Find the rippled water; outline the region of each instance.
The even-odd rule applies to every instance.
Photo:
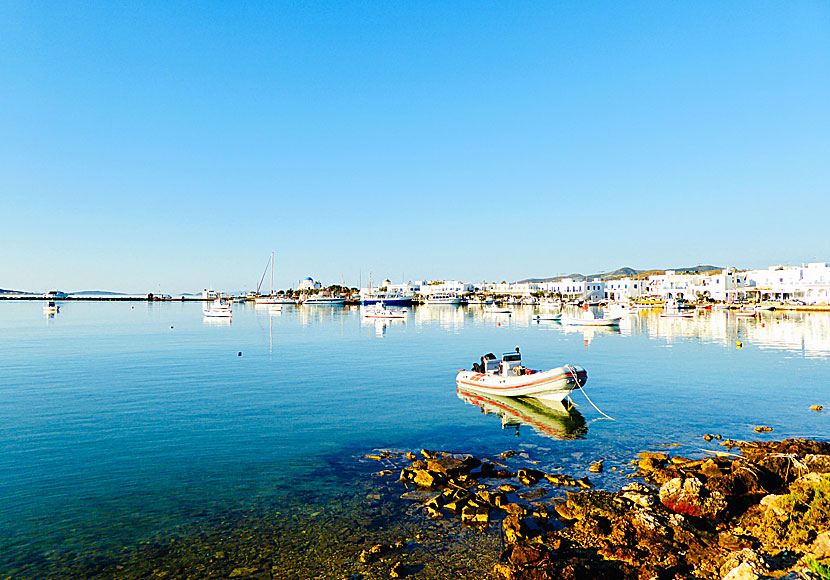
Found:
[[[600,458],[621,466],[641,449],[677,442],[685,453],[716,447],[701,440],[706,432],[730,438],[830,437],[830,416],[808,410],[813,403],[830,407],[830,313],[770,313],[749,321],[719,310],[699,315],[695,321],[662,319],[650,311],[625,318],[619,331],[565,327],[553,322],[531,322],[532,308],[519,309],[512,317],[484,314],[478,307],[420,307],[411,311],[407,321],[366,322],[355,307],[285,307],[280,315],[238,303],[231,323],[204,321],[199,303],[66,302],[58,315],[47,319],[39,302],[2,302],[0,314],[0,576],[23,571],[36,577],[39,565],[57,553],[90,556],[171,533],[195,520],[278,501],[322,502],[364,473],[353,468],[356,459],[376,448],[435,448],[489,454],[511,447],[531,451],[544,465],[584,476],[589,461]],[[464,400],[456,392],[455,373],[485,353],[512,350],[517,344],[532,369],[578,363],[589,371],[586,394],[615,421],[606,420],[577,392],[578,413],[568,416],[509,401]],[[607,469],[591,479],[604,486],[618,485],[623,477]],[[752,433],[757,424],[773,427],[771,434]]]

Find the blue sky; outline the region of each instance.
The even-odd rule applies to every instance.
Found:
[[[830,4],[823,2],[611,2],[433,3],[429,2],[107,3],[10,1],[0,4],[0,193],[2,205],[0,288],[184,292],[210,285],[225,290],[254,289],[271,251],[277,252],[277,286],[289,287],[308,274],[329,284],[369,277],[511,280],[566,272],[711,264],[749,267],[830,260]]]

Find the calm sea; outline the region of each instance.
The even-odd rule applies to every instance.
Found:
[[[591,478],[602,487],[618,486],[623,479],[607,467],[628,462],[637,451],[675,442],[686,454],[719,447],[702,439],[707,432],[735,439],[802,437],[830,439],[830,415],[809,410],[814,403],[830,407],[830,313],[766,313],[759,319],[737,319],[722,310],[701,314],[693,321],[662,319],[650,311],[625,318],[619,331],[564,327],[554,322],[532,322],[529,306],[509,316],[489,315],[474,307],[420,307],[410,311],[407,321],[367,322],[356,307],[285,307],[278,316],[250,305],[235,304],[232,323],[205,321],[200,303],[66,302],[55,317],[47,317],[37,302],[1,302],[0,307],[0,575],[38,575],[38,568],[65,553],[84,557],[174,533],[196,518],[216,516],[273,501],[323,502],[363,474],[349,468],[372,450],[436,448],[490,455],[509,448],[531,450],[544,465],[557,465],[581,477],[592,460],[606,459],[606,471]],[[530,368],[547,368],[568,363],[585,366],[589,377],[585,391],[596,405],[615,420],[605,419],[579,392],[572,395],[579,411],[569,416],[503,401],[463,400],[456,391],[455,374],[485,353],[511,351],[518,345]],[[754,426],[772,426],[772,433],[757,435]]]

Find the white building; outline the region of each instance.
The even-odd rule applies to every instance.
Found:
[[[420,284],[420,288],[417,293],[424,296],[428,296],[441,293],[455,293],[460,295],[474,290],[475,285],[455,280],[446,281],[441,281],[425,282]]]
[[[809,304],[820,303],[825,304],[830,303],[830,264],[822,262],[817,262],[799,266],[775,266],[762,270],[754,270],[746,272],[750,287],[748,295],[753,298],[760,299],[783,300],[794,299],[801,300]]]
[[[622,302],[635,299],[644,294],[647,283],[645,280],[636,279],[627,277],[615,280],[610,280],[605,282],[606,286],[606,298],[615,301]]]
[[[318,282],[314,281],[310,276],[299,282],[298,290],[302,291],[307,290],[318,290],[322,288],[322,285]]]

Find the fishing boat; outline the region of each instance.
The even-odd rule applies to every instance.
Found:
[[[381,303],[370,305],[372,306],[362,309],[361,313],[364,318],[381,319],[405,319],[407,316],[407,311],[400,309],[390,309]]]
[[[559,401],[547,401],[523,397],[507,397],[482,393],[458,387],[457,392],[458,397],[467,403],[479,407],[484,415],[496,415],[501,419],[502,428],[515,427],[522,425],[530,426],[541,435],[556,439],[571,439],[585,433],[587,429],[584,418],[573,405]]]
[[[472,370],[460,370],[456,379],[458,387],[491,395],[514,397],[530,397],[546,401],[562,401],[572,390],[583,386],[587,380],[587,372],[581,367],[568,365],[543,371],[528,369],[522,365],[522,358],[517,346],[515,352],[506,353],[498,360],[491,352],[481,357],[479,362],[474,364]]]
[[[438,293],[428,296],[426,300],[427,304],[438,305],[446,304],[453,305],[461,304],[463,300],[457,293],[451,292],[449,293]]]
[[[55,302],[51,301],[46,304],[47,305],[43,307],[43,312],[47,314],[54,314],[59,312],[60,308]]]
[[[218,299],[211,304],[209,309],[203,311],[204,316],[207,318],[232,318],[232,312],[229,305]]]
[[[660,318],[689,319],[694,319],[694,312],[684,311],[680,310],[677,300],[671,299],[664,302],[664,310],[660,314]]]
[[[561,316],[561,323],[564,324],[574,326],[619,326],[622,317],[618,316],[604,317],[598,317],[590,310],[585,312],[585,317],[579,317]]]

